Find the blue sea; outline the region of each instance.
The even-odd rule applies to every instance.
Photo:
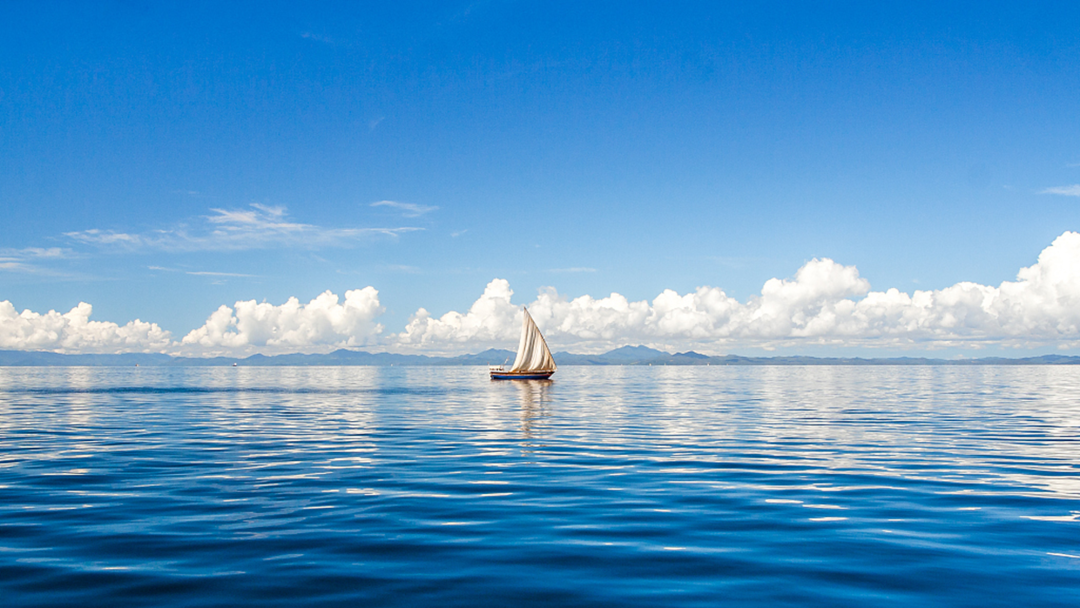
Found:
[[[550,382],[491,382],[482,367],[129,368],[0,368],[0,598],[10,606],[921,606],[1080,606],[1080,367],[777,367],[563,367]]]

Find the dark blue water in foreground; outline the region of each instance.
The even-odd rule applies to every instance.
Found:
[[[551,383],[491,383],[480,368],[0,368],[0,595],[5,605],[288,606],[521,606],[564,605],[675,606],[757,605],[838,606],[1077,606],[1080,596],[1080,368],[1070,367],[676,367],[563,368]]]

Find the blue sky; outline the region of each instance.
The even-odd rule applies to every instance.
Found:
[[[941,290],[965,281],[993,287],[1013,280],[1062,234],[1080,228],[1080,11],[1074,3],[927,5],[908,3],[668,3],[396,3],[391,7],[325,3],[316,8],[280,4],[39,3],[5,4],[0,34],[0,301],[40,314],[92,303],[93,319],[123,325],[134,319],[156,323],[177,342],[223,305],[250,300],[275,304],[372,287],[378,291],[378,331],[355,343],[389,349],[421,306],[434,317],[467,311],[496,278],[508,281],[515,306],[535,301],[540,289],[553,286],[564,300],[620,294],[632,303],[709,286],[746,303],[772,278],[789,279],[815,257],[854,267],[869,286],[837,295],[857,301],[867,292]],[[566,326],[567,346],[597,349],[637,342],[717,352],[753,351],[891,353],[922,349],[920,340],[874,349],[835,333],[828,340],[712,341],[686,333],[602,332],[595,338]],[[1029,351],[1076,352],[1077,333],[1066,326],[1055,335],[1028,342],[1013,328],[1008,339]],[[424,342],[433,350],[460,351],[510,341],[501,327],[486,340],[468,333]],[[962,336],[933,346],[953,355],[970,351]],[[1003,342],[980,341],[983,352],[1000,352]]]

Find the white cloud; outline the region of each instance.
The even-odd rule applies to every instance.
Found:
[[[18,314],[10,301],[0,301],[0,349],[21,350],[45,350],[59,352],[76,353],[160,352],[171,344],[171,334],[155,324],[134,320],[122,326],[109,322],[89,321],[92,310],[91,304],[83,303],[63,314],[51,310],[47,313],[41,314],[26,310]]]
[[[40,266],[40,262],[68,258],[72,256],[70,250],[55,247],[49,248],[29,247],[31,248],[17,249],[6,248],[0,249],[0,271],[11,271],[29,273],[49,273],[46,269]]]
[[[1075,184],[1075,185],[1056,187],[1047,188],[1039,192],[1042,194],[1052,194],[1070,196],[1080,196],[1080,184]]]
[[[330,228],[290,221],[285,207],[254,204],[249,208],[237,210],[211,209],[212,215],[205,217],[203,226],[156,230],[136,234],[96,229],[64,233],[68,238],[81,243],[131,250],[198,251],[233,251],[285,246],[307,248],[343,246],[361,239],[377,236],[397,237],[401,234],[422,229],[414,227],[380,228]]]
[[[437,319],[433,318],[423,307],[411,318],[404,332],[396,336],[396,342],[408,346],[422,346],[433,345],[444,348],[447,344],[459,347],[472,343],[488,344],[516,338],[516,331],[520,326],[520,311],[509,301],[513,293],[507,280],[495,279],[488,284],[484,292],[465,314],[452,311]]]
[[[421,268],[415,266],[400,264],[391,264],[385,266],[386,270],[393,272],[409,274],[419,274],[422,272]]]
[[[389,207],[400,210],[405,217],[416,217],[438,209],[438,206],[432,206],[386,200],[371,203],[371,207]]]
[[[547,287],[529,306],[530,312],[555,348],[599,351],[625,344],[641,343],[679,349],[693,347],[715,352],[750,346],[769,348],[807,343],[858,346],[920,347],[1002,345],[1026,347],[1049,344],[1080,345],[1080,234],[1067,231],[1042,252],[1036,264],[1020,271],[1016,280],[993,287],[964,282],[939,290],[904,293],[896,289],[874,293],[854,266],[844,266],[828,259],[809,261],[790,279],[769,279],[759,295],[742,304],[715,287],[703,287],[684,295],[667,289],[651,301],[631,302],[617,292],[599,300],[588,295],[570,299]],[[450,312],[437,319],[421,308],[402,333],[392,337],[401,347],[448,351],[466,344],[475,346],[512,346],[520,329],[520,308],[510,302],[513,293],[507,280],[495,279],[466,314]]]
[[[335,45],[336,41],[329,37],[308,31],[305,31],[300,34],[300,37],[306,39],[314,41],[320,42],[331,45]]]
[[[69,257],[71,253],[69,250],[56,247],[48,248],[31,247],[15,251],[16,255],[21,255],[28,258],[39,259],[55,259]]]
[[[237,273],[206,271],[185,271],[185,274],[195,276],[227,277],[233,277],[248,278],[256,276],[256,275]]]
[[[328,351],[336,348],[365,346],[375,343],[383,327],[373,321],[384,311],[374,287],[346,291],[344,302],[328,290],[304,305],[295,296],[280,305],[250,301],[237,301],[233,308],[223,305],[210,315],[205,324],[187,334],[181,341],[180,352],[187,354],[233,354]]]
[[[193,276],[204,276],[230,278],[249,278],[259,276],[250,274],[210,271],[191,271],[173,268],[158,266],[147,266],[149,270],[181,273]]]
[[[856,268],[825,259],[807,261],[790,279],[768,279],[760,294],[742,303],[716,287],[704,286],[684,295],[668,289],[649,301],[631,301],[617,292],[601,298],[586,295],[571,299],[545,287],[528,307],[554,349],[594,353],[627,344],[645,344],[666,349],[729,352],[748,347],[779,348],[808,344],[923,349],[942,347],[980,348],[985,345],[1080,348],[1080,234],[1066,231],[1041,252],[1036,263],[1019,271],[1016,278],[996,287],[964,282],[938,290],[874,291]],[[385,336],[377,320],[384,310],[374,287],[346,291],[343,301],[329,290],[304,305],[295,297],[280,305],[250,301],[219,307],[203,325],[176,342],[157,325],[136,320],[124,325],[89,321],[91,306],[84,303],[65,314],[17,312],[9,302],[0,302],[0,348],[88,352],[154,351],[199,355],[329,351],[335,348],[368,346],[441,354],[473,352],[492,346],[513,348],[520,330],[521,313],[508,281],[495,278],[465,313],[451,311],[437,318],[421,307],[400,333]]]

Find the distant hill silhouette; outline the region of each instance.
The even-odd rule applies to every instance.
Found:
[[[340,349],[326,354],[251,355],[245,358],[216,357],[208,358],[174,357],[162,354],[87,354],[73,355],[34,351],[0,351],[0,366],[220,366],[317,366],[460,366],[499,365],[514,359],[515,352],[503,349],[490,349],[479,353],[447,357],[385,353],[373,353],[357,350]],[[746,357],[736,355],[710,356],[690,351],[673,354],[643,346],[624,346],[602,354],[584,355],[561,352],[553,356],[560,366],[587,365],[888,365],[1071,365],[1080,364],[1080,356],[1046,355],[1018,359],[993,357],[978,359],[951,360],[914,357],[884,358],[825,358],[800,356]]]

